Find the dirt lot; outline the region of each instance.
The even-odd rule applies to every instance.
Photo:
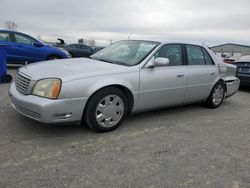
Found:
[[[54,126],[41,124],[17,114],[11,107],[8,95],[8,84],[0,86],[0,187],[123,187],[225,187],[229,188],[250,187],[250,89],[240,90],[236,95],[226,100],[219,109],[209,109],[199,104],[153,112],[144,113],[129,117],[120,128],[111,133],[98,134],[91,131],[87,128],[74,125]],[[9,71],[13,74],[15,70]]]

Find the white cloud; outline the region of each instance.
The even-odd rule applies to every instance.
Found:
[[[64,38],[70,42],[76,42],[77,38],[86,37],[102,38],[115,40],[127,38],[128,34],[132,38],[140,38],[161,39],[163,40],[172,39],[204,41],[209,43],[234,42],[246,44],[250,44],[250,23],[248,20],[250,16],[249,8],[250,6],[250,0],[222,0],[218,1],[214,0],[187,0],[189,1],[177,0],[173,1],[167,0],[142,0],[138,1],[130,0],[123,1],[113,0],[73,0],[69,1],[53,0],[39,0],[41,1],[27,0],[20,1],[12,0],[1,0],[0,14],[0,26],[4,27],[4,20],[10,20],[14,21],[19,25],[18,30],[29,33],[35,36],[40,35],[49,40],[55,39],[59,37]]]

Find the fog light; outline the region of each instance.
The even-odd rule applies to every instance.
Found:
[[[72,115],[72,113],[62,113],[58,114],[54,114],[53,116],[57,119],[67,119],[71,117]]]

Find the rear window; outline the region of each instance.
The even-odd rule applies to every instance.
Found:
[[[191,65],[206,65],[205,60],[201,47],[192,45],[186,45],[188,60],[188,64]]]
[[[205,59],[205,61],[207,65],[214,65],[214,63],[211,57],[208,53],[203,47],[202,49]]]
[[[4,41],[8,42],[12,41],[10,39],[10,37],[8,33],[0,33],[0,41]]]

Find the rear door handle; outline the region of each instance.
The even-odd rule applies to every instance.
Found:
[[[175,75],[178,77],[184,77],[185,74],[183,73],[179,73]]]
[[[211,75],[214,75],[215,73],[216,72],[212,72]]]

